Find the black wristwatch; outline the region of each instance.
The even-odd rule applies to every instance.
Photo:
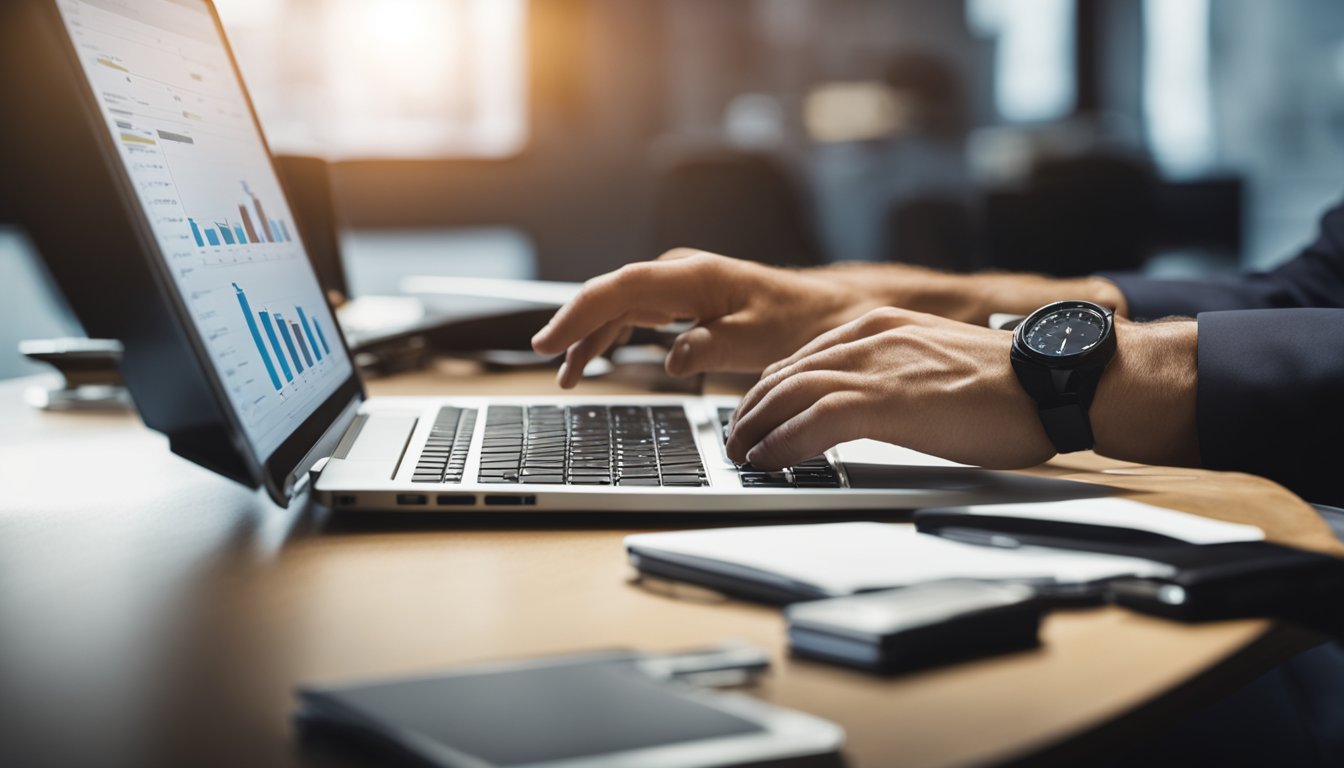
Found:
[[[1021,385],[1036,402],[1045,431],[1058,452],[1065,453],[1091,449],[1094,443],[1089,410],[1104,368],[1113,357],[1116,346],[1112,311],[1089,301],[1062,301],[1047,305],[1035,311],[1015,328],[1011,356],[1012,365]]]

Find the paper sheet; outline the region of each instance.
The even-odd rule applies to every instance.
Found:
[[[869,439],[861,439],[844,443],[836,447],[840,461],[847,463],[887,464],[901,466],[944,467],[965,467],[970,466],[888,443]]]
[[[815,587],[835,597],[871,589],[892,588],[948,578],[1016,579],[1050,580],[1062,584],[1084,583],[1124,575],[1156,576],[1172,574],[1172,567],[1144,559],[1033,547],[1006,549],[957,542],[918,532],[911,525],[863,522],[751,527],[633,535],[626,538],[626,545],[645,553],[667,553],[767,572]]]

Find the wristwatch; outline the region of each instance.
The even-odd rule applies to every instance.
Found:
[[[1112,311],[1089,301],[1073,300],[1052,303],[1038,309],[1017,326],[1014,333],[1011,355],[1012,366],[1021,385],[1037,404],[1044,430],[1058,452],[1065,453],[1091,449],[1094,443],[1089,410],[1104,369],[1114,355],[1116,345]]]

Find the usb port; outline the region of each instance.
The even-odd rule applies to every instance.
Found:
[[[470,506],[474,505],[476,500],[474,495],[468,494],[441,494],[436,497],[437,504],[441,506]]]
[[[511,506],[536,505],[536,497],[533,495],[487,495],[484,503],[488,506]]]
[[[397,494],[397,505],[425,505],[429,502],[427,496],[422,494]]]

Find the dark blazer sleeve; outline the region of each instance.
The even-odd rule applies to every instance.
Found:
[[[1199,314],[1197,418],[1202,465],[1211,469],[1249,472],[1273,479],[1309,501],[1344,506],[1344,309],[1297,308],[1293,309],[1224,311]]]
[[[1303,307],[1344,308],[1344,204],[1338,204],[1322,215],[1316,240],[1289,262],[1270,272],[1197,281],[1168,281],[1128,274],[1105,275],[1121,288],[1128,303],[1130,317],[1139,320],[1150,320],[1171,316],[1195,316],[1202,312],[1238,309],[1257,309]]]
[[[1124,275],[1110,276],[1122,289],[1135,319],[1153,319],[1174,315],[1198,317],[1198,381],[1197,416],[1202,464],[1211,469],[1245,471],[1273,479],[1310,501],[1344,505],[1344,205],[1338,205],[1323,215],[1316,240],[1293,260],[1270,272],[1202,282],[1186,281],[1169,282]]]

